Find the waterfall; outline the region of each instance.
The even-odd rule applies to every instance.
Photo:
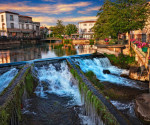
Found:
[[[4,73],[0,76],[0,93],[9,85],[12,80],[16,75],[18,72],[19,71],[15,68],[13,68],[8,71]]]
[[[74,106],[76,105],[81,106],[81,109],[79,113],[78,114],[79,117],[82,125],[103,125],[102,119],[101,121],[100,118],[97,113],[94,105],[88,101],[86,93],[82,92],[80,94],[79,90],[78,85],[73,82],[72,74],[70,72],[67,64],[64,60],[64,62],[58,63],[49,64],[48,66],[36,67],[34,68],[33,72],[39,81],[39,85],[37,87],[35,91],[36,95],[42,98],[48,99],[48,94],[55,94],[61,97],[67,97],[71,98],[71,101],[68,102],[68,105]]]
[[[39,96],[43,98],[45,98],[47,97],[47,93],[51,94],[55,94],[62,97],[71,97],[73,102],[79,105],[81,104],[80,94],[77,85],[73,83],[72,78],[72,76],[70,72],[66,62],[62,62],[62,63],[49,64],[49,66],[44,66],[39,68],[35,67],[35,69],[37,72],[37,76],[39,80],[39,84],[36,89],[35,93]]]
[[[97,110],[94,104],[95,103],[91,101],[91,97],[90,99],[88,95],[89,89],[86,93],[83,89],[81,89],[82,101],[83,104],[84,102],[85,113],[85,117],[86,115],[89,119],[90,117],[89,125],[104,125],[104,123],[102,119],[101,120],[101,116],[97,113]]]
[[[108,58],[95,58],[91,59],[75,59],[76,64],[78,64],[83,72],[85,73],[89,71],[95,72],[94,73],[99,80],[103,82],[105,81],[110,82],[114,84],[125,86],[133,87],[136,88],[140,88],[136,83],[135,81],[127,79],[128,78],[124,78],[120,76],[124,71],[125,73],[125,70],[117,68],[117,67],[111,65],[111,64]],[[104,75],[103,70],[109,70],[110,72],[110,74],[105,74]]]

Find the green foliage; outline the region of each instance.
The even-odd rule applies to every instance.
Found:
[[[72,39],[65,39],[64,42],[64,44],[71,44],[72,46]]]
[[[25,86],[28,93],[31,94],[33,91],[33,86],[34,88],[33,83],[34,85],[33,81],[34,83],[33,76],[29,73],[28,73],[25,80],[26,80],[26,82]]]
[[[125,69],[129,69],[130,65],[136,64],[135,57],[130,57],[129,55],[125,55],[121,54],[117,57],[116,56],[111,54],[112,55],[109,55],[105,53],[104,55],[111,61],[112,65],[115,65],[121,68]]]
[[[147,6],[146,2],[148,1],[144,0],[116,0],[112,2],[110,1],[112,0],[105,0],[104,4],[99,11],[98,15],[97,13],[98,19],[94,27],[95,35],[96,39],[101,38],[105,38],[109,36],[112,36],[112,38],[117,38],[118,34],[120,33],[124,33],[129,32],[133,30],[143,29],[145,22],[147,18],[147,14],[148,10],[146,6]]]
[[[9,117],[9,114],[7,114],[6,110],[2,109],[0,113],[1,117],[0,115],[1,119],[1,124],[4,125],[8,125],[8,121],[7,121]]]
[[[71,36],[71,34],[76,33],[77,33],[78,28],[77,28],[75,24],[68,24],[65,28],[65,34]]]
[[[90,45],[94,45],[94,40],[92,39],[88,40],[90,41]]]
[[[57,20],[57,23],[55,27],[53,27],[53,31],[54,37],[62,38],[63,39],[62,35],[64,35],[65,27],[63,24],[64,23],[60,20]]]
[[[109,42],[110,45],[113,45],[119,42],[118,41],[117,39],[111,39]]]
[[[85,74],[92,83],[101,90],[105,89],[104,88],[104,85],[101,83],[99,81],[96,77],[96,75],[91,71],[89,71],[86,73]]]
[[[63,44],[58,44],[60,45],[55,45],[54,44],[54,49],[61,49],[63,46]],[[53,45],[51,46],[52,48],[53,46]]]

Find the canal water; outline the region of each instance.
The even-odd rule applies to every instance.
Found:
[[[142,125],[141,121],[136,117],[134,110],[135,108],[134,101],[137,96],[143,93],[147,92],[148,85],[147,87],[145,83],[140,84],[142,83],[141,82],[139,83],[136,81],[122,77],[119,75],[127,73],[128,75],[128,71],[123,69],[120,69],[114,66],[112,66],[108,58],[97,58],[89,59],[83,58],[85,59],[79,58],[81,59],[76,59],[74,60],[75,62],[81,69],[84,73],[91,71],[95,74],[98,80],[105,85],[107,89],[114,90],[116,93],[121,95],[121,93],[126,94],[126,98],[118,99],[111,99],[110,97],[110,102],[119,110],[120,110],[133,125]],[[103,71],[105,70],[109,70],[110,72],[110,74],[105,74]]]
[[[92,121],[91,123],[90,117],[86,116],[85,114],[85,110],[83,106],[84,105],[81,101],[81,99],[77,81],[73,78],[70,72],[66,62],[65,61],[60,63],[55,63],[47,65],[48,66],[45,65],[41,67],[35,67],[33,71],[33,72],[39,81],[39,83],[35,91],[35,96],[33,96],[29,99],[26,100],[26,105],[22,111],[23,116],[23,120],[22,125],[95,125]]]
[[[12,80],[17,74],[18,73],[18,69],[14,68],[12,68],[7,71],[1,74],[0,75],[0,94],[7,86],[8,88],[8,86]]]
[[[27,61],[37,59],[50,58],[55,57],[59,57],[72,55],[81,54],[87,54],[96,52],[93,50],[78,49],[78,47],[77,46],[73,48],[63,48],[61,45],[61,41],[53,41],[49,42],[43,41],[41,41],[37,43],[25,43],[13,45],[0,45],[0,64],[7,63],[18,62],[23,61]]]

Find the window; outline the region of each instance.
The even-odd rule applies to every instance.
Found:
[[[1,22],[4,22],[4,17],[5,16],[1,15]]]
[[[34,30],[34,25],[32,25],[32,30]]]
[[[87,26],[87,24],[83,24],[83,26]]]
[[[89,24],[89,26],[93,26],[93,24]]]
[[[13,30],[14,28],[14,23],[11,23],[10,25]]]
[[[39,26],[36,26],[36,30],[39,30]]]
[[[88,30],[90,31],[88,32],[92,32],[92,28]]]
[[[24,29],[24,24],[22,24],[22,29]]]
[[[83,32],[87,32],[87,29],[83,29]]]
[[[10,15],[10,21],[14,21],[13,15]]]
[[[29,24],[26,24],[26,29],[29,29]]]
[[[2,23],[2,29],[3,31],[5,27],[5,23]]]

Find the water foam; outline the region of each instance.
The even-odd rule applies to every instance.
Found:
[[[77,104],[81,104],[81,102],[79,90],[77,85],[72,82],[72,77],[71,73],[70,73],[66,62],[63,62],[58,65],[58,66],[51,64],[48,67],[44,66],[38,69],[36,68],[38,76],[39,82],[40,83],[36,89],[35,93],[39,96],[43,98],[45,98],[47,97],[47,93],[54,94],[59,95],[57,96],[67,97],[71,97],[73,102],[75,102]]]
[[[125,70],[117,68],[117,67],[111,65],[111,64],[108,58],[95,58],[91,59],[75,59],[75,61],[80,67],[83,72],[93,71],[95,75],[96,75],[99,80],[104,81],[110,82],[116,84],[124,86],[134,87],[136,88],[140,88],[136,83],[135,81],[124,78],[120,76],[124,71],[125,73]],[[105,74],[104,75],[103,70],[108,70],[112,73],[110,74]]]

